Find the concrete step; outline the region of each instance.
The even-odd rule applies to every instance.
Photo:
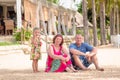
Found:
[[[15,40],[15,38],[11,35],[7,35],[9,36],[0,36],[0,42],[14,42]]]
[[[25,48],[29,49],[29,46],[25,45],[11,45],[9,46],[0,46],[0,54],[5,54],[18,53],[24,53],[23,49]]]
[[[23,50],[7,50],[5,51],[0,51],[0,55],[9,54],[19,53],[23,53]]]
[[[11,45],[7,46],[0,46],[0,51],[4,50],[2,51],[6,50],[4,51],[9,50],[16,50],[21,49],[29,46],[26,45]]]

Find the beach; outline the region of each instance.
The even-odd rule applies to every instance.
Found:
[[[19,46],[18,49],[9,50],[4,50],[0,47],[1,52],[0,55],[0,80],[120,80],[120,49],[118,48],[98,48],[98,54],[97,52],[98,59],[100,66],[101,66],[106,70],[104,71],[99,71],[95,70],[95,68],[93,64],[88,68],[92,69],[88,71],[83,71],[81,70],[77,72],[72,72],[54,73],[52,72],[48,73],[44,72],[46,60],[47,58],[47,53],[43,53],[42,55],[42,59],[40,60],[39,61],[39,71],[41,72],[35,73],[32,72],[32,66],[31,68],[32,61],[30,59],[30,55],[28,54],[24,54],[23,50]],[[4,48],[6,49],[8,47]]]

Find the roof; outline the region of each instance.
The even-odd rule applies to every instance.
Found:
[[[16,2],[16,0],[0,0],[0,3],[11,3]]]
[[[78,12],[77,11],[75,15],[76,21],[76,26],[79,27],[83,27],[83,16]],[[88,26],[91,27],[93,26],[88,20]]]
[[[10,6],[15,4],[16,2],[16,0],[0,0],[0,5],[5,5]]]
[[[15,2],[17,0],[0,0],[0,2]]]

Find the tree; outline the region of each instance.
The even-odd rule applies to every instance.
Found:
[[[105,30],[106,26],[105,23],[106,21],[107,25],[108,29],[110,25],[110,35],[119,34],[120,32],[119,28],[120,26],[120,20],[119,22],[120,16],[120,10],[119,12],[120,8],[120,0],[95,0],[95,4],[96,8],[95,11],[96,9],[96,14],[98,27],[99,27],[99,21],[101,26],[102,25],[105,25],[105,27],[102,26],[100,27],[101,31],[101,35],[100,33],[101,37],[102,40],[100,41],[102,42],[106,41],[107,38],[106,37],[107,34]],[[90,0],[86,0],[88,1],[88,10],[90,10],[91,9],[93,5],[91,4]],[[99,9],[102,8],[103,3],[101,2],[104,2],[104,8],[106,9]],[[100,21],[99,20],[99,16],[101,19]],[[101,13],[103,14],[98,14]],[[100,16],[105,16],[103,17]],[[106,42],[105,43],[106,45]]]
[[[106,38],[105,25],[105,2],[101,0],[100,5],[100,23],[101,35],[101,45],[105,45],[106,43]]]
[[[108,10],[107,15],[111,16],[110,17],[110,35],[114,35],[119,34],[120,28],[119,29],[120,25],[119,26],[120,23],[119,18],[120,18],[119,14],[120,15],[119,9],[120,11],[120,0],[108,0],[108,4],[109,3],[107,7],[107,8],[109,11]],[[109,13],[110,13],[110,14],[109,15]],[[111,40],[110,41],[111,43]]]
[[[97,36],[97,28],[96,23],[97,25],[96,21],[96,17],[95,4],[95,0],[91,0],[92,2],[92,16],[93,28],[94,41],[94,46],[97,46],[98,42],[96,41],[98,41]]]
[[[77,5],[78,9],[78,12],[82,14],[82,3],[81,3]]]
[[[83,19],[84,31],[84,38],[85,42],[86,42],[90,43],[89,42],[88,29],[88,25],[87,12],[87,0],[83,0],[82,3],[82,8],[83,12],[82,10],[83,14]]]

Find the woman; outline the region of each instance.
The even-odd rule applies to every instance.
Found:
[[[74,69],[70,60],[70,56],[68,52],[65,47],[61,46],[63,45],[63,39],[62,35],[58,34],[53,38],[53,44],[50,45],[48,51],[48,59],[47,59],[45,72],[62,72],[66,70],[67,71],[71,72],[75,72],[77,70]]]

